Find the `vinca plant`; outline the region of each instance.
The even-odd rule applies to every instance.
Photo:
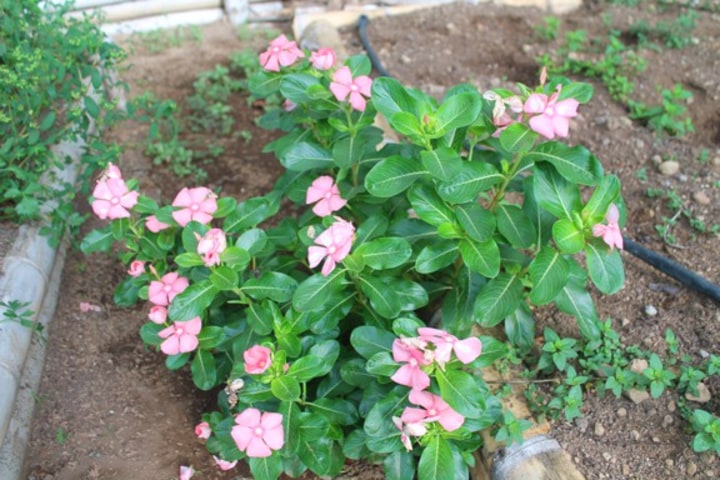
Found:
[[[108,252],[116,241],[129,274],[116,288],[115,301],[124,306],[146,301],[147,321],[139,331],[144,342],[165,354],[168,369],[188,367],[198,389],[218,391],[217,409],[200,418],[196,431],[223,470],[246,459],[256,479],[273,479],[284,473],[295,477],[308,470],[320,476],[337,476],[347,459],[381,463],[389,479],[467,478],[484,431],[507,432],[506,420],[517,423],[482,379],[482,369],[506,354],[506,344],[478,330],[502,324],[509,340],[519,346],[531,346],[535,335],[533,309],[551,304],[577,319],[579,330],[587,339],[600,338],[600,326],[588,284],[609,295],[622,287],[624,276],[620,253],[625,212],[617,177],[604,174],[600,161],[585,148],[562,143],[579,106],[592,98],[590,85],[541,76],[539,87],[481,92],[469,84],[452,87],[441,101],[390,78],[371,79],[368,58],[354,55],[340,66],[332,49],[305,52],[281,35],[259,56],[263,70],[247,82],[254,97],[282,96],[285,105],[265,112],[260,124],[285,133],[266,147],[286,169],[268,194],[240,201],[199,186],[183,187],[170,205],[161,205],[136,190],[137,181],[124,179],[118,166],[110,165],[98,180],[91,201],[94,212],[110,224],[87,235],[82,245],[85,252]],[[375,125],[380,115],[394,132],[385,132]]]

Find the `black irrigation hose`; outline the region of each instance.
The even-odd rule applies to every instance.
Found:
[[[636,257],[690,288],[710,298],[720,304],[720,286],[714,284],[706,279],[675,262],[635,242],[627,237],[623,237],[625,250]],[[358,33],[362,44],[375,70],[382,76],[391,76],[382,64],[371,45],[367,35],[367,28],[369,21],[367,16],[361,15],[358,21]]]

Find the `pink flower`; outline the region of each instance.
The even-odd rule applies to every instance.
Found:
[[[602,237],[603,241],[612,249],[616,247],[619,249],[623,249],[623,239],[620,227],[618,224],[619,218],[619,211],[615,204],[611,204],[606,214],[605,220],[607,221],[607,225],[597,224],[592,226],[592,232],[595,237]]]
[[[149,320],[157,324],[163,324],[166,322],[168,313],[166,308],[164,306],[154,305],[150,310],[148,316]]]
[[[238,462],[237,460],[230,462],[222,459],[214,455],[213,454],[213,459],[219,468],[224,471],[230,470],[236,466]]]
[[[279,72],[281,67],[291,66],[298,58],[302,58],[306,55],[297,47],[296,41],[289,41],[284,34],[271,41],[268,49],[259,56],[260,62],[263,68],[268,71]]]
[[[369,98],[371,94],[371,88],[372,80],[367,76],[359,76],[353,79],[351,71],[349,67],[345,66],[336,71],[333,75],[331,84],[329,88],[339,102],[348,99],[351,105],[355,110],[364,111],[366,106],[366,97]]]
[[[325,258],[321,272],[323,276],[329,275],[334,269],[337,263],[340,262],[348,255],[351,248],[355,230],[351,223],[336,217],[337,221],[320,234],[314,241],[316,245],[308,247],[308,261],[311,268],[316,267]]]
[[[189,189],[185,186],[177,195],[172,203],[173,207],[185,207],[181,209],[174,211],[172,215],[176,222],[183,227],[191,221],[196,221],[202,224],[208,224],[212,219],[212,215],[217,209],[216,195],[206,187],[198,187]]]
[[[317,202],[312,209],[315,214],[321,217],[329,215],[333,212],[339,210],[348,202],[341,197],[339,190],[332,177],[328,176],[321,176],[316,178],[308,189],[306,195],[306,203],[309,204]]]
[[[122,174],[120,170],[117,166],[112,163],[108,163],[107,167],[103,173],[103,178],[107,179],[111,178],[122,179]]]
[[[145,224],[147,229],[154,233],[157,233],[161,231],[170,227],[170,225],[161,222],[157,219],[155,215],[150,215],[145,220]]]
[[[220,253],[224,251],[227,246],[227,242],[224,232],[218,228],[211,228],[204,236],[199,239],[197,250],[198,254],[202,255],[206,266],[220,265]]]
[[[234,418],[236,425],[232,428],[231,435],[240,451],[244,451],[248,457],[254,458],[261,457],[267,457],[271,455],[273,450],[279,450],[284,444],[284,434],[282,422],[283,416],[278,413],[261,412],[254,408],[248,408]]]
[[[255,345],[247,350],[243,353],[243,358],[245,362],[244,369],[249,374],[262,374],[270,367],[272,352],[269,348],[259,345]]]
[[[88,302],[80,302],[79,307],[81,312],[86,313],[92,311],[97,312],[101,312],[102,310],[103,309],[99,306]]]
[[[578,101],[572,98],[559,101],[557,99],[561,91],[561,85],[557,85],[557,91],[549,97],[547,95],[536,93],[530,95],[524,105],[524,112],[537,115],[530,118],[529,123],[532,129],[543,136],[548,139],[552,139],[556,137],[567,137],[569,130],[569,119],[577,116]]]
[[[101,219],[110,219],[127,218],[131,216],[129,210],[137,204],[138,192],[130,191],[122,178],[109,177],[104,179],[99,180],[93,191],[93,195],[92,208],[95,214]]]
[[[409,395],[409,399],[412,403],[423,407],[426,411],[426,415],[425,422],[437,421],[446,431],[453,431],[462,426],[464,422],[464,417],[453,409],[440,397],[429,392],[417,390],[412,390]]]
[[[208,439],[211,434],[211,430],[210,425],[206,422],[201,422],[195,426],[194,432],[197,437],[201,439]]]
[[[148,300],[156,305],[165,306],[170,304],[175,296],[183,291],[188,287],[189,283],[188,279],[180,276],[177,272],[166,273],[159,281],[152,281],[149,286],[148,293]]]
[[[322,70],[327,70],[333,67],[336,61],[336,54],[333,49],[328,47],[324,47],[315,52],[312,52],[310,59],[311,64],[317,69]]]
[[[290,112],[296,108],[297,106],[295,103],[288,99],[285,99],[283,103],[283,108],[286,112]]]
[[[407,451],[411,451],[413,449],[410,437],[413,436],[420,437],[427,433],[427,428],[425,425],[425,420],[427,416],[427,412],[424,410],[411,407],[406,407],[403,411],[400,417],[392,417],[393,422],[401,432],[401,440]]]
[[[199,344],[197,337],[202,328],[202,322],[199,316],[190,320],[182,322],[175,322],[170,326],[160,331],[158,334],[160,338],[165,339],[160,346],[162,352],[168,355],[176,355],[180,353],[186,353],[195,350]]]
[[[180,466],[179,473],[179,480],[190,480],[192,476],[193,476],[195,472],[193,468],[190,466]]]
[[[443,367],[446,363],[450,361],[451,352],[454,352],[458,360],[464,364],[469,364],[479,357],[482,351],[482,343],[477,337],[470,337],[463,340],[459,340],[454,336],[442,330],[426,327],[418,329],[419,338],[425,342],[429,342],[435,345],[434,356],[435,361]]]
[[[145,269],[144,262],[139,260],[134,260],[131,264],[127,272],[130,276],[134,277],[138,277],[144,273]]]
[[[433,362],[425,356],[425,352],[416,345],[412,345],[407,339],[396,339],[393,343],[392,349],[393,359],[396,362],[406,362],[390,377],[395,383],[409,387],[414,390],[425,390],[430,384],[430,378],[428,374],[421,369],[421,366],[428,365]]]

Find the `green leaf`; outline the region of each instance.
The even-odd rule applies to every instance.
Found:
[[[435,480],[447,477],[450,473],[454,471],[454,462],[452,452],[447,440],[439,436],[434,436],[422,452],[418,465],[418,480]]]
[[[50,111],[44,118],[41,123],[39,127],[40,131],[45,131],[51,128],[55,123],[56,115],[55,111]]]
[[[371,89],[371,100],[376,109],[387,119],[391,118],[395,113],[402,112],[418,112],[417,100],[411,95],[401,83],[395,79],[388,77],[380,77],[373,81]]]
[[[520,279],[517,275],[513,275],[506,273],[500,273],[498,276],[491,280],[481,288],[475,301],[474,308],[474,319],[484,327],[491,327],[497,324],[517,309],[522,299],[523,287]]]
[[[708,433],[700,432],[702,433],[697,433],[694,437],[691,445],[693,450],[698,453],[701,453],[716,448],[716,443],[712,437]]]
[[[247,295],[257,300],[261,300],[267,298],[280,303],[288,301],[293,297],[293,294],[298,285],[296,280],[285,274],[277,272],[264,272],[260,278],[252,278],[245,282],[242,289]]]
[[[332,155],[330,151],[316,144],[308,142],[298,142],[285,151],[280,159],[280,163],[289,170],[301,172],[316,169],[329,169],[333,167],[334,163]]]
[[[254,457],[247,460],[254,480],[277,480],[283,471],[283,468],[281,456],[277,454],[266,457]]]
[[[321,476],[325,475],[330,468],[331,462],[331,447],[332,441],[326,438],[322,438],[311,442],[301,440],[301,444],[298,453],[301,460],[309,469],[317,475]]]
[[[497,244],[494,239],[489,239],[485,241],[481,242],[466,239],[459,242],[459,250],[464,262],[470,270],[478,273],[488,278],[493,278],[498,275],[501,261],[500,252]]]
[[[224,218],[235,210],[237,206],[237,199],[230,197],[222,197],[217,199],[217,210],[213,214],[213,218]],[[147,213],[153,213],[152,212]]]
[[[537,235],[535,228],[530,220],[520,207],[513,205],[499,204],[495,212],[498,231],[505,237],[512,246],[522,248],[530,248],[535,242]]]
[[[280,86],[280,83],[283,77],[275,74],[263,71],[259,71],[248,79],[248,89],[256,96],[263,98],[278,91]]]
[[[307,94],[307,90],[313,85],[319,84],[319,80],[314,76],[304,73],[291,73],[283,76],[280,85],[280,92],[284,98],[288,99],[296,104],[300,104],[307,103],[310,99]]]
[[[576,262],[571,262],[571,275],[569,281],[555,300],[555,303],[562,312],[567,313],[575,317],[578,323],[580,332],[584,337],[592,340],[600,338],[599,320],[597,314],[592,298],[585,288],[586,279],[580,274],[582,270]]]
[[[582,218],[586,220],[589,224],[594,224],[600,222],[604,219],[610,205],[614,203],[620,195],[621,188],[620,181],[615,175],[608,175],[603,178],[595,190],[582,211]]]
[[[244,232],[235,242],[235,246],[245,250],[251,256],[255,256],[265,248],[268,239],[266,232],[258,228],[254,228]]]
[[[365,178],[364,185],[368,192],[375,196],[383,198],[388,198],[403,192],[416,182],[415,181],[429,174],[418,161],[413,159],[403,157],[399,155],[393,155],[377,163],[368,173]]]
[[[116,305],[122,307],[131,307],[137,302],[139,293],[142,287],[147,286],[147,280],[141,277],[137,278],[128,276],[116,286],[113,297],[113,300]]]
[[[349,401],[341,399],[320,398],[312,402],[307,402],[312,410],[324,416],[333,424],[344,426],[352,425],[358,421],[359,417],[355,404]]]
[[[174,260],[177,265],[182,268],[189,268],[204,265],[204,261],[202,257],[198,254],[194,252],[185,252],[181,254],[176,256]]]
[[[83,100],[86,112],[93,118],[96,119],[99,117],[100,109],[96,101],[90,96],[85,96]]]
[[[534,145],[539,136],[539,135],[524,124],[520,123],[513,123],[505,128],[501,133],[499,137],[499,141],[502,148],[509,152],[513,153],[528,152]]]
[[[371,306],[377,314],[386,319],[392,319],[398,316],[401,311],[401,305],[399,300],[395,295],[393,291],[387,287],[387,285],[382,278],[366,275],[358,276],[359,285],[362,292],[368,297]]]
[[[519,308],[506,317],[504,325],[507,337],[511,344],[519,348],[522,353],[529,353],[534,345],[535,331],[535,321],[531,311],[527,304],[522,302]]]
[[[339,292],[342,288],[345,274],[344,270],[337,268],[326,277],[320,274],[316,274],[306,279],[296,288],[292,298],[293,307],[300,312],[305,312],[319,309],[328,302],[333,299],[333,294]]]
[[[261,302],[251,302],[245,310],[248,323],[254,332],[262,336],[268,335],[272,332],[274,324],[282,320],[282,313],[274,302],[268,301]]]
[[[585,235],[572,221],[565,219],[559,219],[553,225],[552,230],[553,240],[560,251],[565,254],[574,254],[580,252],[585,246]]]
[[[350,342],[354,349],[362,356],[367,359],[380,352],[391,352],[393,341],[397,338],[393,333],[371,326],[361,326],[354,329],[351,335]]]
[[[537,305],[544,305],[550,302],[557,296],[568,281],[569,272],[569,268],[564,258],[556,251],[551,247],[545,246],[537,255],[528,268],[529,274],[533,282],[533,286],[530,292],[530,298],[533,303]]]
[[[449,181],[459,174],[463,167],[463,162],[460,156],[455,150],[448,147],[439,147],[438,149],[430,151],[422,151],[420,155],[422,162],[424,168],[435,178],[442,181]]]
[[[222,327],[212,326],[204,326],[197,337],[199,342],[199,348],[205,350],[209,350],[216,347],[226,339],[226,336]]]
[[[536,162],[547,162],[552,164],[562,176],[572,183],[592,186],[597,184],[601,179],[603,175],[602,166],[595,156],[583,146],[579,146],[571,147],[559,142],[550,141],[542,143],[524,157],[526,160]]]
[[[159,337],[158,333],[165,328],[165,326],[156,324],[151,322],[147,322],[142,325],[140,329],[140,336],[143,342],[148,345],[153,346],[158,346],[164,341]]]
[[[392,115],[388,120],[391,127],[397,132],[401,134],[412,138],[419,139],[423,138],[423,129],[418,118],[414,115],[408,112],[399,112]]]
[[[191,364],[191,371],[194,384],[201,390],[207,391],[213,388],[217,381],[217,375],[214,356],[211,353],[205,350],[198,350]]]
[[[228,247],[220,253],[220,261],[226,266],[231,268],[236,271],[241,271],[245,269],[249,263],[251,258],[249,254],[245,249],[237,247]]]
[[[368,373],[377,376],[390,377],[399,369],[398,364],[394,362],[389,352],[379,352],[371,357],[367,362],[365,368]]]
[[[503,176],[489,163],[477,161],[471,162],[463,162],[462,169],[455,177],[446,182],[441,182],[438,186],[438,193],[445,201],[455,204],[461,204],[475,201],[480,194],[503,180]]]
[[[459,252],[457,242],[449,240],[438,240],[423,248],[418,255],[415,265],[417,272],[423,274],[431,273],[442,269],[452,264],[458,256]]]
[[[288,370],[287,375],[291,376],[302,382],[306,382],[314,378],[325,375],[332,369],[333,363],[329,358],[322,358],[316,355],[306,355],[293,362]]]
[[[389,276],[382,279],[388,289],[394,292],[401,311],[414,311],[428,304],[429,300],[428,293],[421,284],[406,279]]]
[[[432,225],[438,226],[444,223],[454,223],[454,213],[450,208],[438,195],[433,188],[427,185],[415,185],[408,191],[407,196],[417,216],[422,220]]]
[[[480,388],[473,377],[468,373],[460,370],[450,369],[445,371],[436,368],[435,373],[440,390],[442,399],[446,401],[455,411],[468,418],[479,418],[482,413],[482,406],[480,403],[485,393]]]
[[[108,252],[114,243],[114,238],[110,225],[101,229],[93,230],[84,237],[80,246],[82,252],[88,254],[98,252]]]
[[[171,303],[169,308],[168,315],[173,321],[185,321],[201,315],[214,299],[217,292],[216,287],[208,280],[190,285],[181,293],[176,296]]]
[[[231,290],[237,286],[238,286],[239,278],[237,273],[229,267],[221,266],[212,269],[209,279],[210,281],[218,290],[222,291]]]
[[[554,168],[550,165],[543,163],[535,165],[532,178],[535,198],[539,205],[544,209],[556,217],[571,220],[574,218],[573,213],[579,211],[582,205],[579,188],[576,184],[568,182],[565,178],[558,174]]]
[[[254,227],[273,215],[279,210],[279,203],[271,198],[265,197],[253,197],[237,205],[236,209],[225,218],[223,229],[228,234],[245,230]]]
[[[437,115],[436,136],[441,136],[454,129],[467,126],[473,124],[480,114],[482,109],[482,100],[477,93],[472,93],[468,91],[448,97],[440,106],[437,111]]]
[[[608,294],[613,294],[620,290],[623,286],[625,278],[624,270],[621,256],[618,249],[611,249],[599,239],[594,239],[586,244],[585,251],[587,259],[587,267],[590,278],[597,288],[602,292]]]
[[[491,238],[495,232],[496,224],[495,217],[486,209],[476,203],[468,203],[455,206],[455,215],[467,235],[473,240],[479,242],[483,242]]]
[[[508,348],[506,344],[490,336],[481,336],[480,339],[482,343],[482,352],[480,356],[473,364],[474,367],[479,368],[485,368],[493,364],[497,360],[506,356],[508,352]]]
[[[415,461],[414,456],[412,453],[404,451],[395,451],[383,459],[383,469],[386,480],[413,480],[415,473]]]
[[[298,380],[292,376],[284,375],[273,379],[271,383],[271,391],[276,398],[282,401],[290,402],[299,399],[301,394],[301,389]]]
[[[381,270],[390,269],[401,265],[407,261],[412,254],[412,248],[408,241],[403,238],[397,237],[382,237],[363,244],[354,251],[354,255],[361,256],[366,265],[376,270]]]
[[[165,365],[167,369],[172,371],[177,370],[185,366],[188,362],[190,358],[190,353],[181,353],[183,354],[171,355],[167,356],[165,360]]]
[[[591,84],[583,82],[572,82],[566,85],[563,85],[558,100],[563,100],[569,98],[574,98],[581,104],[589,102],[592,97],[594,92],[594,88]]]

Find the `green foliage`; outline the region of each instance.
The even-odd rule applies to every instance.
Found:
[[[82,193],[88,193],[89,179],[96,170],[105,165],[113,152],[98,144],[98,136],[102,129],[122,117],[123,113],[110,99],[109,90],[117,85],[111,74],[115,66],[125,56],[123,52],[105,37],[90,17],[78,19],[65,16],[68,7],[58,5],[45,9],[35,0],[1,0],[0,5],[0,137],[0,218],[24,221],[40,218],[48,208],[43,206],[52,201],[55,206],[50,209],[51,228],[47,232],[55,242],[67,227],[76,228],[82,221],[81,216],[74,212],[72,199],[76,193],[75,186],[50,178],[52,168],[62,168],[66,160],[53,152],[51,146],[79,135],[87,140],[89,147],[82,160],[80,184]],[[90,133],[91,124],[96,128],[95,133]]]
[[[295,103],[292,109],[269,108],[258,123],[286,133],[266,147],[286,169],[270,193],[241,202],[208,194],[195,210],[211,205],[212,220],[179,222],[183,212],[140,195],[126,218],[114,219],[109,227],[90,233],[82,244],[85,251],[109,251],[114,241],[123,244],[123,262],[140,261],[149,268],[117,286],[115,298],[125,306],[139,300],[158,302],[158,281],[179,275],[190,283],[171,299],[166,318],[140,328],[142,341],[169,354],[165,365],[173,370],[189,364],[195,386],[204,391],[222,387],[216,412],[204,415],[212,430],[207,449],[229,461],[248,457],[231,436],[235,417],[251,408],[282,414],[285,445],[265,459],[249,458],[256,478],[274,478],[282,472],[298,474],[307,469],[321,476],[337,475],[346,457],[382,461],[389,477],[437,478],[440,472],[464,479],[481,440],[479,430],[493,428],[499,441],[517,442],[529,422],[504,412],[482,377],[471,372],[508,355],[507,345],[489,337],[467,339],[474,324],[489,326],[503,324],[511,339],[526,352],[534,342],[534,307],[549,304],[576,318],[586,341],[596,341],[602,334],[588,283],[608,294],[619,290],[624,278],[620,255],[591,234],[593,226],[604,221],[611,204],[622,203],[618,178],[605,174],[598,159],[587,148],[545,139],[529,126],[527,114],[518,114],[515,123],[498,134],[493,111],[499,106],[522,103],[531,93],[588,102],[593,94],[591,86],[558,77],[535,90],[480,92],[469,84],[455,87],[440,101],[389,78],[374,79],[369,100],[362,111],[331,93],[332,72],[312,68],[306,57],[279,72],[259,71],[246,82],[255,99],[285,98]],[[560,338],[548,329],[543,369],[557,368],[568,374],[564,405],[570,418],[579,412],[584,377],[575,373],[578,341]],[[230,80],[229,70],[218,68],[197,80],[204,110],[210,101],[222,106],[238,84]],[[307,188],[320,177],[329,177],[345,203],[321,218],[306,203]],[[433,409],[450,409],[447,421],[403,421],[403,414],[440,400]],[[180,322],[198,322],[202,322],[196,345],[165,339]],[[379,113],[404,140],[386,144],[374,121]],[[354,76],[369,74],[370,64],[363,55],[345,61]],[[250,348],[264,352],[263,371],[248,368]],[[152,214],[168,228],[151,233],[144,222]],[[299,215],[278,220],[281,205],[292,205]],[[422,333],[439,307],[436,322],[442,333]],[[415,383],[423,384],[422,393],[409,390]],[[587,270],[575,257],[588,257]],[[204,248],[218,248],[211,259]],[[330,257],[316,261],[319,251]]]

